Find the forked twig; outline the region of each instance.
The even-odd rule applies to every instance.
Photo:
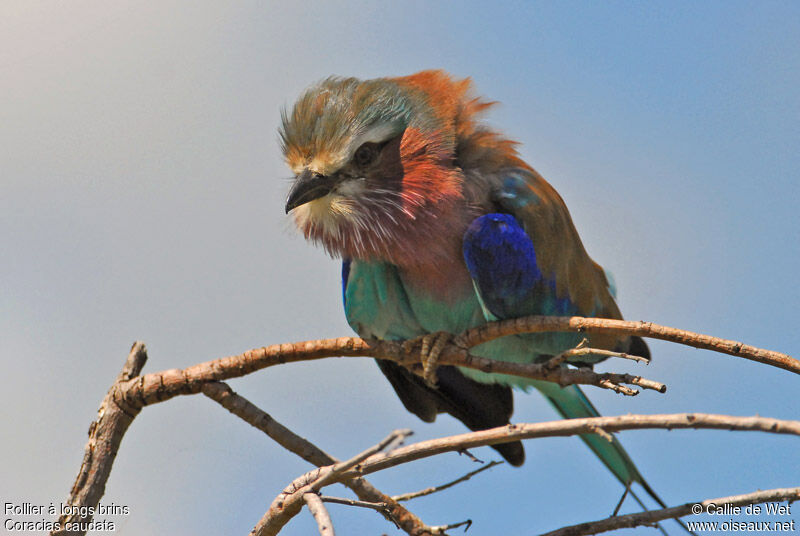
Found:
[[[347,461],[309,471],[292,481],[273,501],[268,510],[252,530],[250,534],[254,536],[275,536],[289,520],[299,512],[307,494],[319,492],[323,487],[329,484],[346,480],[342,475],[359,476],[360,466],[365,459],[386,456],[382,451],[388,446],[402,439],[410,434],[411,430],[396,430],[376,445],[365,450]]]

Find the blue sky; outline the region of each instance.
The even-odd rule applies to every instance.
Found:
[[[474,80],[478,93],[501,103],[488,116],[489,123],[521,142],[521,154],[564,196],[590,255],[614,273],[624,315],[797,354],[800,253],[798,206],[800,199],[800,7],[794,2],[512,2],[296,3],[270,2],[10,2],[0,5],[0,239],[4,253],[0,268],[0,351],[5,369],[0,396],[0,453],[0,498],[40,503],[64,500],[80,462],[87,426],[134,339],[145,340],[151,352],[147,372],[184,366],[268,344],[350,334],[341,312],[338,264],[297,236],[282,211],[290,174],[281,161],[276,134],[280,110],[312,82],[332,74],[371,78],[439,67]],[[123,442],[104,500],[131,507],[116,534],[246,534],[280,489],[308,466],[202,397],[185,397],[148,408],[137,419]],[[453,490],[410,504],[431,525],[473,518],[472,534],[531,534],[607,515],[619,497],[619,484],[576,438],[528,442],[528,462],[520,469],[499,467]],[[291,428],[343,459],[371,445],[397,427],[413,428],[418,440],[462,432],[462,425],[445,416],[427,425],[406,412],[370,360],[340,359],[275,368],[232,383],[233,387]],[[669,504],[799,484],[796,439],[743,433],[646,431],[619,434],[643,473]],[[670,385],[667,394],[644,393],[632,399],[589,388],[587,394],[604,415],[695,411],[798,419],[797,380],[788,373],[751,362],[653,341],[654,362],[645,370],[628,363],[607,363],[603,370],[638,371]],[[405,492],[448,480],[474,468],[466,459],[452,454],[373,476],[371,480],[388,494]],[[332,506],[333,522],[341,533],[395,533],[373,512]],[[532,422],[556,418],[540,396],[517,394],[515,420]],[[284,534],[306,534],[315,529],[305,513],[288,525]]]

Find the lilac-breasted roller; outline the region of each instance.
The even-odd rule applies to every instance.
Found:
[[[286,161],[296,176],[286,205],[303,235],[343,261],[343,296],[347,321],[361,337],[403,341],[441,332],[457,333],[493,320],[532,315],[546,315],[621,318],[607,274],[587,255],[562,198],[551,185],[518,156],[514,143],[478,122],[478,115],[492,104],[472,95],[470,80],[455,81],[442,71],[425,71],[410,76],[380,79],[328,78],[305,92],[290,111],[283,114],[280,135]],[[433,384],[391,361],[377,361],[407,410],[429,423],[445,411],[475,431],[508,424],[513,410],[512,387],[538,389],[565,419],[599,415],[578,386],[561,387],[553,383],[447,366],[436,368]],[[572,333],[538,333],[504,337],[471,349],[474,354],[497,360],[527,363],[543,361],[577,345],[584,336]],[[616,438],[610,442],[596,435],[583,435],[582,439],[625,486],[638,483],[661,504]],[[649,350],[641,338],[590,334],[589,346],[649,357]],[[511,465],[522,465],[525,454],[520,441],[493,446]],[[591,355],[572,364],[590,366],[603,358]]]

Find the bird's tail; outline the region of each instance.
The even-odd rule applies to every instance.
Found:
[[[621,444],[614,436],[611,442],[597,434],[584,434],[579,436],[624,486],[628,486],[635,482],[641,484],[645,490],[656,502],[665,507],[664,503],[654,492],[645,481]],[[598,417],[599,413],[580,389],[574,385],[563,388],[553,383],[544,382],[535,385],[555,408],[561,416],[567,419]]]
[[[668,507],[642,476],[620,442],[613,435],[611,441],[596,434],[584,434],[579,436],[603,463],[627,489],[634,483],[638,483],[651,498],[663,508]],[[566,419],[594,417],[601,416],[579,387],[573,385],[563,388],[551,382],[537,382],[536,386],[561,415]],[[647,509],[637,495],[631,491],[631,495],[643,509]],[[680,520],[676,520],[688,533],[693,534]]]

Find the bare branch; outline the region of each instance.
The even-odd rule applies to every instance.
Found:
[[[457,342],[446,346],[439,357],[438,364],[467,367],[490,373],[501,373],[554,382],[563,386],[573,384],[593,385],[630,395],[636,392],[621,383],[664,392],[667,388],[663,384],[627,374],[596,373],[586,369],[548,368],[541,364],[524,364],[496,361],[472,355],[462,345],[473,346],[499,337],[516,333],[554,331],[599,332],[624,334],[651,337],[738,356],[775,366],[800,374],[800,361],[787,355],[757,348],[740,343],[649,323],[578,317],[528,317],[491,323],[469,330],[455,338]],[[138,377],[122,385],[119,394],[134,403],[146,405],[162,401],[178,395],[194,394],[200,391],[204,383],[242,376],[261,369],[285,363],[333,357],[373,357],[390,360],[409,366],[419,366],[418,352],[406,352],[400,342],[367,340],[352,337],[275,345],[251,350],[242,354],[198,364],[182,370],[173,369]]]
[[[222,406],[230,412],[264,433],[284,448],[300,457],[315,466],[323,466],[336,464],[338,460],[306,439],[296,434],[277,421],[271,416],[234,391],[226,384],[222,382],[210,382],[202,385],[202,393]]]
[[[335,534],[330,516],[322,501],[318,495],[314,493],[306,493],[303,497],[309,510],[317,523],[320,535],[321,536],[335,536]]]
[[[250,536],[276,536],[291,519],[300,512],[304,502],[303,496],[307,493],[314,493],[313,483],[331,473],[333,466],[328,466],[311,470],[297,478],[284,488],[272,502],[269,508],[251,531]]]
[[[398,502],[407,501],[420,497],[432,494],[449,488],[468,480],[472,477],[497,465],[504,464],[500,461],[492,461],[480,468],[472,471],[464,475],[457,479],[447,483],[436,486],[429,487],[418,491],[393,496],[392,498]]]
[[[116,454],[125,433],[142,406],[134,401],[122,401],[119,396],[121,385],[139,374],[147,361],[147,353],[145,345],[140,342],[134,342],[122,370],[102,401],[98,413],[97,420],[92,422],[89,429],[89,438],[85,447],[84,456],[78,475],[65,504],[74,507],[67,510],[74,513],[61,515],[58,521],[59,530],[51,531],[52,535],[85,534],[85,530],[72,530],[69,525],[78,523],[86,526],[93,516],[79,514],[90,509],[81,507],[96,506],[104,493]]]
[[[201,391],[203,384],[243,376],[261,369],[286,363],[312,360],[330,357],[371,357],[390,360],[411,367],[420,367],[418,352],[407,352],[400,342],[367,340],[351,337],[275,345],[251,350],[239,355],[214,360],[194,365],[182,370],[172,369],[144,375],[131,380],[121,386],[119,397],[141,405],[147,405],[164,401],[179,395],[195,394]],[[554,382],[561,385],[582,384],[611,389],[626,395],[635,395],[636,391],[621,384],[635,385],[665,393],[666,388],[663,384],[629,374],[597,373],[588,369],[548,368],[541,364],[525,364],[497,361],[472,355],[465,348],[450,344],[444,348],[438,360],[439,365],[453,365],[476,369],[489,373],[501,373]]]
[[[531,316],[489,323],[466,331],[459,338],[461,343],[470,347],[507,335],[525,333],[572,331],[586,333],[611,333],[653,338],[741,357],[780,368],[800,374],[800,361],[782,353],[758,348],[734,341],[642,321],[630,321],[596,318],[572,317]]]
[[[614,516],[604,519],[561,528],[547,533],[542,536],[570,536],[589,535],[624,528],[631,528],[643,525],[650,525],[662,520],[677,518],[688,515],[708,512],[707,508],[713,508],[727,505],[734,506],[742,506],[767,502],[776,502],[800,500],[800,487],[793,488],[782,488],[714,499],[710,499],[668,508],[618,516]]]
[[[242,354],[198,364],[182,370],[174,369],[138,376],[147,357],[143,343],[135,344],[123,370],[102,401],[97,419],[91,426],[82,464],[66,504],[73,506],[96,506],[103,493],[115,457],[125,431],[143,406],[167,400],[175,396],[198,393],[211,382],[245,375],[260,369],[284,363],[332,357],[370,357],[391,360],[415,370],[421,368],[418,353],[404,351],[402,342],[365,340],[352,337],[271,346],[248,351]],[[800,361],[785,354],[757,348],[737,342],[648,323],[580,317],[529,317],[493,323],[463,332],[443,349],[438,361],[441,365],[451,365],[554,382],[564,386],[574,384],[593,385],[627,395],[638,394],[629,385],[665,392],[665,384],[627,374],[598,373],[585,369],[555,368],[540,364],[520,364],[495,361],[472,355],[466,348],[509,334],[530,332],[563,331],[627,334],[660,339],[746,358],[800,374]],[[348,470],[346,477],[351,480],[351,488],[363,499],[388,503],[399,524],[409,533],[426,525],[389,498]],[[51,534],[84,534],[63,528],[67,522],[90,521],[91,517],[64,517],[59,520],[60,529]],[[332,458],[313,446],[300,455],[307,459],[313,457],[330,466]],[[291,433],[275,432],[289,443],[306,450],[310,445]],[[263,428],[284,428],[268,419]],[[614,432],[602,423],[599,429]]]
[[[653,415],[631,415],[574,419],[526,424],[513,424],[492,429],[423,441],[399,448],[388,454],[368,458],[361,464],[361,474],[368,474],[401,464],[447,452],[519,440],[546,437],[558,437],[596,433],[600,429],[608,433],[639,429],[709,429],[764,432],[800,436],[800,421],[784,420],[759,417],[744,417],[696,413],[680,413]],[[347,478],[351,473],[345,473],[340,477]]]
[[[656,428],[667,429],[691,428],[698,429],[717,429],[767,432],[800,436],[800,422],[757,417],[742,417],[708,414],[685,414],[633,415],[562,420],[543,423],[510,425],[487,430],[425,441],[399,448],[387,454],[374,455],[361,462],[358,473],[346,472],[330,478],[333,467],[329,466],[307,473],[296,479],[279,494],[251,534],[257,536],[273,536],[302,508],[302,494],[312,491],[314,482],[324,479],[329,483],[345,480],[353,476],[365,475],[412,461],[448,452],[524,439],[596,433],[600,430],[611,433],[623,430]]]
[[[203,386],[203,393],[249,424],[262,431],[282,446],[312,464],[318,466],[335,465],[338,460],[320,449],[308,440],[299,436],[275,420],[268,414],[231,389],[227,384],[220,382],[211,382]],[[387,495],[375,488],[372,484],[362,477],[357,477],[342,483],[353,491],[362,501],[372,503],[386,505],[381,511],[389,521],[393,522],[408,534],[424,534],[430,528],[411,512]]]
[[[368,458],[383,457],[388,456],[382,450],[399,439],[403,438],[410,434],[410,430],[396,430],[378,444],[366,450],[347,461],[309,471],[292,481],[273,501],[268,510],[251,532],[254,536],[273,536],[279,532],[286,523],[300,511],[304,495],[308,493],[316,493],[323,487],[331,483],[344,481],[341,475],[358,476],[362,462]]]

